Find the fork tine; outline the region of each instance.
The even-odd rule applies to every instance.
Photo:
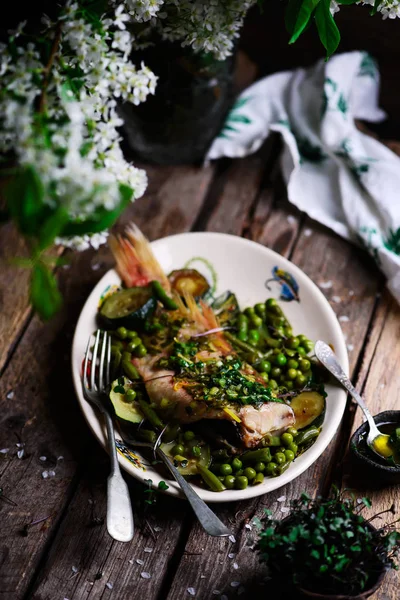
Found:
[[[89,389],[88,372],[89,355],[91,342],[92,338],[92,335],[90,335],[88,341],[85,354],[85,357],[83,369],[83,379],[82,377],[84,389],[87,390]]]
[[[107,343],[106,364],[106,386],[109,387],[110,383],[110,375],[111,355],[111,337],[109,334],[107,337]]]
[[[98,351],[100,336],[101,331],[97,330],[96,334],[95,343],[93,350],[92,358],[91,379],[91,387],[93,391],[95,388],[95,380],[96,364],[98,355]]]
[[[105,331],[101,333],[103,333],[101,345],[101,352],[99,368],[99,391],[103,391],[106,385],[104,369],[104,361],[106,353],[107,341],[107,332]]]

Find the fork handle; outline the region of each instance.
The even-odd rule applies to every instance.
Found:
[[[115,442],[114,428],[112,419],[108,412],[103,411],[106,423],[109,452],[111,461],[111,472],[107,481],[107,530],[111,537],[118,541],[125,542],[132,540],[134,532],[134,525],[132,509],[128,486],[123,478],[120,470]]]

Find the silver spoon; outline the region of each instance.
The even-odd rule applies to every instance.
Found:
[[[179,485],[182,491],[191,505],[196,516],[204,530],[211,536],[220,537],[229,536],[233,534],[198,495],[193,488],[179,472],[158,445],[155,449],[153,444],[146,442],[142,442],[126,436],[121,433],[121,437],[125,443],[133,447],[146,447],[156,452]]]
[[[369,410],[361,396],[356,390],[340,365],[337,358],[331,348],[325,342],[318,340],[315,345],[315,353],[318,359],[350,394],[358,404],[364,413],[365,418],[369,425],[369,432],[366,441],[367,444],[379,457],[388,458],[376,450],[375,445],[379,437],[388,441],[390,436],[381,432],[378,428]]]

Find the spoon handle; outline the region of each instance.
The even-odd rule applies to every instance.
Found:
[[[343,370],[331,348],[325,343],[325,342],[318,340],[315,345],[315,354],[319,360],[341,384],[350,394],[358,404],[362,410],[369,424],[371,432],[376,430],[378,431],[374,420],[369,410],[361,396],[356,390],[348,377]]]
[[[198,495],[193,488],[179,472],[162,450],[158,446],[157,453],[160,457],[175,479],[180,486],[204,530],[210,535],[219,537],[232,535],[232,533],[220,520]]]

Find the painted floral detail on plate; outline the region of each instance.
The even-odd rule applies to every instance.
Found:
[[[265,287],[269,290],[271,290],[270,283],[275,281],[280,287],[280,299],[286,301],[294,301],[300,302],[299,291],[299,286],[297,282],[293,276],[288,272],[276,266],[272,268],[272,277],[265,281]]]
[[[123,456],[137,468],[141,469],[146,472],[146,467],[142,464],[140,457],[131,450],[124,444],[120,440],[116,440],[116,447],[118,452]]]
[[[113,294],[121,289],[121,286],[116,284],[111,284],[113,285],[108,285],[102,293],[99,299],[98,305],[98,309],[101,309],[100,308],[107,298],[111,296]]]

